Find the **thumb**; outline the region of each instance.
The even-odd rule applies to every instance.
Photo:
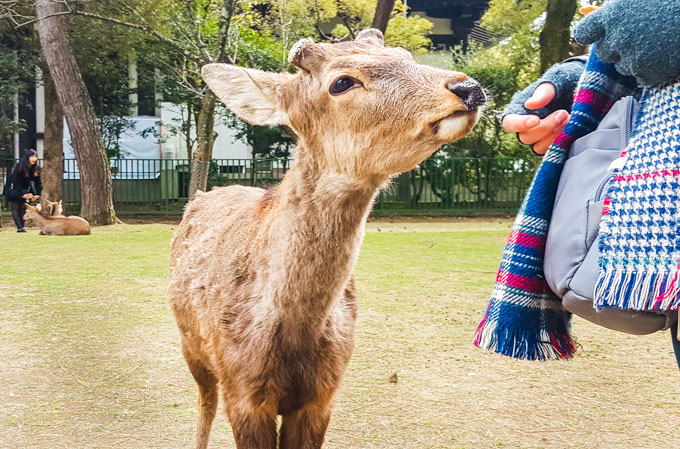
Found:
[[[532,110],[541,108],[547,106],[555,97],[556,92],[553,84],[549,82],[544,82],[537,87],[534,92],[532,96],[524,104],[526,108]]]
[[[604,23],[602,19],[603,10],[601,9],[591,13],[579,22],[576,25],[574,29],[574,38],[579,44],[586,45],[594,43],[602,39],[605,35]]]

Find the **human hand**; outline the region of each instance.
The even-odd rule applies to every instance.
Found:
[[[520,142],[532,146],[533,151],[538,154],[544,154],[564,128],[570,116],[566,110],[561,109],[551,113],[542,119],[535,115],[531,115],[509,114],[504,117],[502,125],[505,131],[517,133]],[[556,92],[554,86],[550,83],[546,82],[538,86],[531,97],[524,104],[525,108],[529,110],[535,110],[546,106],[554,99]]]
[[[580,43],[585,45],[597,42],[595,50],[599,59],[606,63],[612,63],[620,74],[630,76],[635,76],[642,85],[653,86],[678,79],[680,75],[680,52],[674,50],[680,47],[680,1],[648,0],[644,2],[637,0],[608,0],[600,9],[589,14],[577,24],[574,30],[574,38]]]
[[[29,200],[34,196],[30,193],[27,193],[22,196],[23,199]]]

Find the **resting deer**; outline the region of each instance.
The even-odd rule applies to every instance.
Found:
[[[38,207],[27,204],[24,219],[33,221],[41,230],[40,235],[89,235],[91,232],[89,223],[83,218],[76,216],[71,216],[65,217],[61,215],[47,216],[43,215]]]
[[[199,388],[199,411],[196,448],[206,449],[219,398],[223,401],[238,449],[320,449],[329,421],[333,398],[353,349],[353,336],[357,311],[357,296],[353,271],[364,233],[365,223],[376,194],[392,175],[412,169],[443,144],[466,135],[476,123],[485,96],[478,84],[463,74],[416,64],[407,50],[384,47],[381,32],[367,29],[352,42],[319,45],[306,38],[291,48],[289,61],[298,68],[297,73],[270,73],[223,64],[208,64],[201,71],[209,87],[234,112],[248,122],[261,125],[288,125],[298,136],[296,161],[279,185],[267,191],[253,187],[233,186],[198,194],[188,205],[171,244],[169,297],[181,335],[182,353]],[[277,433],[277,415],[283,416]]]

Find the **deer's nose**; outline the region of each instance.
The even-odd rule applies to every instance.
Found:
[[[467,80],[467,81],[456,83],[447,83],[447,87],[451,92],[457,96],[466,107],[469,112],[476,109],[485,103],[486,99],[485,95],[479,83],[473,80]]]

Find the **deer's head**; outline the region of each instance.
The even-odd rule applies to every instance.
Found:
[[[52,202],[48,200],[45,200],[45,211],[39,210],[47,216],[59,216],[63,215],[63,211],[62,200],[56,202]]]
[[[41,215],[41,208],[37,206],[33,206],[29,204],[26,204],[26,210],[24,216],[24,220],[32,220],[37,216]]]
[[[287,125],[297,133],[304,151],[311,153],[323,169],[357,179],[386,176],[409,170],[429,156],[443,144],[464,137],[477,122],[480,107],[486,99],[479,84],[464,74],[417,64],[409,52],[401,48],[384,47],[382,34],[377,30],[365,30],[354,41],[334,44],[315,43],[310,39],[302,39],[290,51],[289,60],[298,69],[297,73],[271,73],[224,64],[210,64],[203,67],[202,74],[208,85],[231,110],[247,122],[260,125]]]

